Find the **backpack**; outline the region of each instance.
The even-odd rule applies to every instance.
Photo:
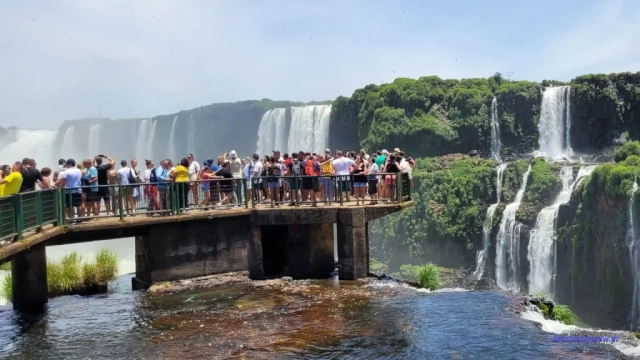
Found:
[[[281,168],[280,168],[279,164],[274,164],[270,166],[269,172],[269,176],[272,177],[279,177]]]
[[[294,176],[300,176],[302,175],[302,171],[300,162],[296,163],[298,164],[292,162],[291,167],[291,175]]]
[[[308,159],[305,165],[305,174],[308,175],[317,175],[314,170],[314,162]]]
[[[158,181],[156,173],[156,168],[154,168],[151,170],[150,179],[150,183],[153,184],[158,182]]]

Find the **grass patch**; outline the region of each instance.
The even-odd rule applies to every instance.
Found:
[[[576,323],[576,317],[572,310],[568,306],[564,305],[556,305],[552,313],[552,319],[558,321],[562,322],[568,325],[572,325]]]
[[[435,290],[439,288],[440,284],[440,274],[439,269],[434,263],[429,263],[423,266],[422,266],[417,269],[416,273],[420,287],[429,289],[430,290]]]
[[[0,265],[0,271],[11,271],[11,262],[6,262],[1,264]]]
[[[66,255],[58,262],[47,259],[47,280],[49,297],[53,297],[67,294],[82,293],[89,289],[94,289],[101,286],[105,286],[117,277],[119,258],[117,252],[104,249],[99,251],[93,261],[83,261],[83,257],[75,251]],[[12,300],[12,280],[11,275],[7,275],[0,289],[1,295],[9,300]]]

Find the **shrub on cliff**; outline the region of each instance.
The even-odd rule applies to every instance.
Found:
[[[417,273],[418,283],[420,287],[428,289],[433,291],[439,288],[440,284],[440,278],[439,269],[434,263],[429,263],[425,265],[418,268]]]
[[[550,205],[562,188],[562,182],[559,176],[561,168],[558,164],[548,162],[543,158],[539,157],[534,159],[531,164],[531,169],[527,181],[527,185],[522,203],[516,215],[517,220],[529,226],[534,226],[537,215],[543,207]]]
[[[633,141],[625,143],[616,150],[614,157],[615,163],[619,163],[625,160],[630,156],[634,155],[636,156],[640,156],[640,142],[636,141]]]

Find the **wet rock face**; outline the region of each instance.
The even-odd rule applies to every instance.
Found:
[[[484,278],[479,280],[478,280],[474,287],[474,290],[479,291],[492,291],[497,290],[499,289],[497,285],[495,280],[488,278]]]

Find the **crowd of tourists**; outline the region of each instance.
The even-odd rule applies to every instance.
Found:
[[[34,159],[26,158],[11,165],[2,166],[0,176],[0,197],[29,192],[42,189],[65,188],[65,203],[68,218],[116,214],[134,215],[139,209],[148,214],[165,214],[169,212],[172,201],[177,201],[180,209],[222,207],[245,204],[245,195],[255,203],[271,203],[274,207],[288,202],[292,205],[303,203],[328,203],[355,198],[357,205],[364,204],[367,197],[372,205],[382,201],[394,201],[396,196],[396,173],[405,173],[410,180],[415,162],[397,148],[391,153],[383,149],[371,155],[365,152],[337,151],[326,149],[324,153],[301,152],[290,154],[282,154],[276,150],[262,158],[257,154],[243,159],[233,150],[214,159],[206,159],[201,166],[190,153],[175,165],[171,159],[163,159],[157,167],[152,160],[145,160],[144,169],[138,169],[138,162],[135,158],[129,162],[122,160],[117,170],[115,160],[103,153],[77,162],[73,159],[60,159],[56,168],[45,167],[39,170]]]

